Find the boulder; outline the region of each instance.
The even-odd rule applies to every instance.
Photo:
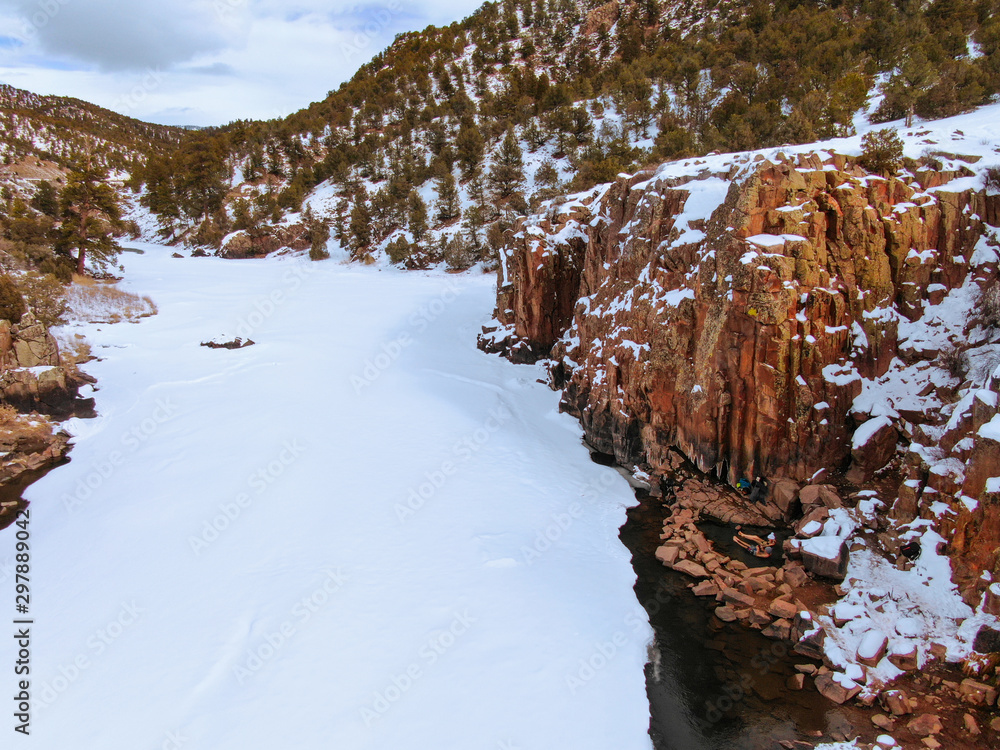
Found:
[[[802,488],[799,493],[799,499],[801,503],[803,512],[807,514],[815,507],[824,507],[828,509],[838,508],[842,507],[842,502],[833,485],[824,485],[813,484]]]
[[[854,484],[860,484],[871,478],[876,471],[884,467],[895,453],[898,433],[892,421],[887,417],[882,416],[870,419],[860,425],[856,430],[852,439],[851,454],[852,463],[846,478]]]
[[[1000,631],[984,624],[978,630],[973,643],[973,649],[977,652],[985,654],[991,653],[1000,652]]]
[[[861,692],[861,686],[841,673],[829,672],[815,677],[815,686],[822,695],[835,703],[842,704],[854,697]]]
[[[816,628],[815,630],[805,634],[801,637],[793,648],[794,652],[806,657],[818,660],[822,660],[824,653],[823,645],[825,641],[826,635],[825,631],[820,628]]]
[[[846,540],[836,537],[819,537],[805,540],[800,547],[803,564],[808,571],[816,575],[838,581],[845,579],[849,557],[849,548]]]
[[[799,490],[799,485],[791,479],[782,478],[774,481],[771,487],[768,501],[779,511],[781,519],[787,522],[794,518],[802,508],[798,498]]]
[[[863,664],[870,667],[875,667],[884,657],[886,653],[888,644],[888,637],[883,633],[875,629],[867,631],[863,636],[857,650],[856,657],[859,663]]]
[[[769,604],[768,613],[777,618],[790,619],[794,618],[798,611],[796,605],[791,602],[784,599],[776,599]]]
[[[305,225],[298,223],[287,225],[282,225],[254,230],[242,230],[231,234],[217,254],[221,257],[231,259],[243,259],[263,257],[282,248],[288,248],[299,251],[309,249],[310,245]]]
[[[900,716],[912,713],[912,709],[907,696],[902,690],[896,689],[885,691],[879,695],[879,701],[884,710],[888,711],[893,716]]]
[[[892,731],[895,727],[895,722],[891,719],[883,714],[876,714],[870,718],[872,722],[875,726],[884,731]]]
[[[28,312],[23,315],[19,324],[10,330],[13,334],[14,360],[14,366],[24,368],[44,366],[56,366],[60,364],[57,344],[44,325],[37,321],[32,313]]]
[[[997,699],[997,688],[975,680],[971,678],[967,678],[962,680],[959,686],[959,693],[963,701],[971,705],[982,706],[991,706],[995,704]]]
[[[737,618],[736,611],[730,606],[726,605],[715,608],[714,612],[717,617],[724,622],[734,622]]]
[[[730,604],[737,604],[746,607],[753,607],[755,603],[754,598],[738,591],[732,588],[723,588],[721,593],[723,601]]]
[[[907,723],[907,727],[911,733],[923,737],[938,734],[942,731],[943,727],[939,717],[933,714],[925,713],[914,718]]]
[[[798,536],[813,536],[818,534],[826,520],[829,518],[829,509],[824,506],[811,506],[803,517],[794,524],[793,528]]]
[[[968,734],[972,736],[978,736],[981,734],[981,730],[973,716],[966,712],[963,716],[963,724]]]
[[[910,641],[894,644],[888,654],[889,661],[899,669],[905,671],[916,671],[919,667],[917,643]]]
[[[709,578],[710,574],[705,568],[691,560],[687,559],[683,559],[676,562],[670,566],[673,570],[680,572],[695,578]]]
[[[986,588],[983,601],[983,611],[994,616],[1000,616],[1000,583],[993,583]]]
[[[714,583],[708,580],[703,580],[692,588],[692,592],[697,596],[709,596],[714,597],[718,595],[721,589]]]
[[[786,687],[791,690],[801,690],[804,688],[805,678],[805,674],[797,673],[790,676],[786,681]]]
[[[763,636],[777,640],[789,640],[791,633],[791,622],[787,619],[777,619],[761,631]]]
[[[675,544],[661,545],[655,552],[655,557],[665,565],[672,567],[677,560],[680,550],[679,546]]]
[[[808,573],[802,565],[794,564],[788,564],[783,568],[784,574],[784,582],[794,590],[805,584],[809,579]]]

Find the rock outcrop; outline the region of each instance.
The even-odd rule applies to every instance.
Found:
[[[311,244],[307,236],[306,227],[302,224],[293,224],[254,230],[241,230],[231,234],[223,241],[222,246],[216,254],[226,259],[239,259],[260,258],[284,248],[299,251],[309,249]]]
[[[899,319],[917,319],[928,303],[923,292],[932,284],[957,287],[968,275],[982,231],[983,195],[974,191],[924,193],[918,182],[873,177],[837,154],[826,159],[813,155],[780,162],[756,161],[721,174],[673,177],[667,172],[629,177],[518,224],[510,234],[499,271],[498,320],[504,328],[490,340],[517,360],[552,357],[565,392],[562,406],[581,419],[590,443],[626,465],[642,462],[655,470],[669,447],[677,448],[702,469],[730,479],[761,474],[807,480],[820,468],[843,466],[850,459],[851,435],[864,414],[850,412],[863,378],[883,375],[897,351]],[[935,173],[934,183],[956,176]]]
[[[5,528],[15,520],[17,511],[26,504],[17,499],[17,492],[38,477],[39,473],[64,461],[69,449],[69,435],[40,415],[16,415],[9,409],[0,409],[0,481],[2,486],[12,485],[16,492],[6,493],[0,503],[0,529]]]
[[[810,483],[828,475],[859,486],[889,472],[904,476],[890,514],[901,526],[919,517],[934,519],[956,558],[956,572],[969,602],[982,595],[986,582],[973,577],[985,569],[1000,575],[1000,429],[998,377],[976,397],[946,360],[960,361],[964,349],[993,335],[974,318],[997,278],[997,197],[985,193],[966,165],[953,162],[938,170],[915,168],[890,179],[868,173],[847,156],[825,152],[769,159],[740,155],[665,165],[570,198],[516,224],[507,236],[498,273],[497,326],[480,336],[480,346],[518,361],[550,360],[553,384],[563,389],[562,408],[580,419],[589,444],[626,466],[639,466],[654,479],[669,475],[673,451],[728,482],[761,474],[772,479],[769,520],[788,523],[812,501]],[[841,545],[831,554],[807,559],[833,578],[842,578],[848,551]]]
[[[78,370],[75,365],[62,360],[56,341],[45,327],[29,312],[14,326],[7,321],[0,321],[0,402],[8,404],[21,412],[34,411],[59,417],[92,412],[93,399],[79,399],[79,387],[94,380]]]

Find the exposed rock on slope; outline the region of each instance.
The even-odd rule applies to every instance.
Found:
[[[590,441],[625,464],[644,462],[656,467],[666,447],[676,446],[704,470],[715,470],[730,479],[760,473],[806,479],[822,467],[839,466],[849,459],[850,409],[864,378],[883,376],[898,348],[898,319],[919,319],[924,307],[923,293],[932,283],[955,289],[970,273],[986,210],[985,196],[972,190],[927,193],[900,180],[873,177],[839,157],[822,160],[816,155],[776,164],[761,162],[744,167],[727,188],[726,174],[687,180],[643,174],[616,182],[593,199],[567,204],[560,212],[522,222],[512,234],[501,271],[500,322],[510,327],[512,356],[523,359],[549,355],[563,363],[567,383],[564,406],[582,419]],[[725,199],[703,225],[686,205],[719,196]],[[920,173],[924,184],[950,182],[955,173]]]
[[[305,227],[301,224],[285,225],[269,231],[249,231],[243,230],[233,233],[226,238],[217,254],[228,259],[242,259],[263,257],[282,248],[288,248],[294,251],[308,250],[311,244],[305,234]]]
[[[79,386],[94,381],[71,364],[62,361],[56,342],[45,326],[38,322],[31,313],[26,313],[18,324],[12,326],[8,321],[0,321],[0,401],[23,411],[35,411],[60,417],[79,411],[87,412],[93,407],[93,401],[81,401],[78,396]]]
[[[16,325],[0,319],[0,486],[36,478],[32,473],[47,469],[62,462],[69,450],[69,436],[50,419],[93,413],[93,399],[80,399],[78,391],[83,383],[94,382],[92,378],[78,371],[74,364],[62,361],[56,341],[45,327],[27,312]],[[18,508],[24,504],[15,499],[3,502],[0,508],[0,529],[12,523]]]
[[[997,540],[980,546],[973,537],[999,513],[986,479],[1000,475],[1000,429],[981,428],[997,411],[995,391],[977,396],[939,365],[945,352],[990,342],[996,332],[970,321],[970,312],[996,280],[998,258],[993,230],[1000,212],[1000,197],[986,194],[960,158],[888,179],[872,175],[841,154],[821,152],[771,160],[738,156],[663,166],[578,196],[520,223],[509,234],[499,270],[498,329],[483,336],[480,344],[522,362],[551,357],[555,384],[564,387],[563,408],[581,419],[589,442],[625,466],[639,465],[652,474],[669,474],[669,449],[676,448],[703,470],[732,481],[757,474],[808,481],[824,468],[863,484],[897,455],[897,442],[912,446],[907,479],[892,503],[898,524],[948,514],[956,548],[969,560],[958,577],[997,568]],[[967,580],[966,598],[976,599],[984,583]]]

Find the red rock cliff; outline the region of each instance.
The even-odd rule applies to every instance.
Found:
[[[815,155],[781,163],[758,162],[721,174],[682,178],[641,174],[576,199],[545,215],[522,221],[510,235],[500,272],[498,318],[511,335],[506,343],[513,358],[523,360],[551,356],[562,363],[566,379],[565,408],[580,417],[593,444],[627,462],[644,461],[655,468],[667,446],[677,447],[704,470],[716,470],[730,478],[759,472],[805,479],[821,468],[842,466],[849,458],[850,408],[864,378],[882,375],[897,352],[897,321],[920,317],[938,285],[945,289],[960,285],[969,273],[986,210],[984,195],[975,191],[922,193],[919,183],[869,176],[839,156],[823,162]],[[949,181],[956,174],[923,172],[918,176],[926,187]]]

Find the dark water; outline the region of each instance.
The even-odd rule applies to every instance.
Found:
[[[632,553],[637,579],[636,596],[648,613],[657,638],[647,666],[647,687],[651,712],[650,732],[655,750],[737,750],[780,749],[779,740],[819,741],[820,734],[827,740],[856,736],[860,731],[870,734],[870,722],[861,710],[854,707],[838,707],[823,698],[808,684],[802,692],[788,689],[785,681],[795,673],[794,664],[809,661],[790,652],[790,643],[769,640],[756,632],[735,624],[725,624],[714,617],[715,599],[696,597],[686,588],[691,579],[665,568],[654,556],[666,512],[657,499],[646,499],[631,511],[619,537]],[[721,527],[717,530],[705,529],[712,535],[731,537],[732,531]]]
[[[16,519],[18,513],[29,504],[22,499],[23,492],[33,483],[47,474],[50,470],[69,462],[68,457],[56,465],[33,471],[25,472],[15,479],[0,485],[0,503],[14,502],[18,505],[5,512],[0,512],[0,530],[8,528]]]

